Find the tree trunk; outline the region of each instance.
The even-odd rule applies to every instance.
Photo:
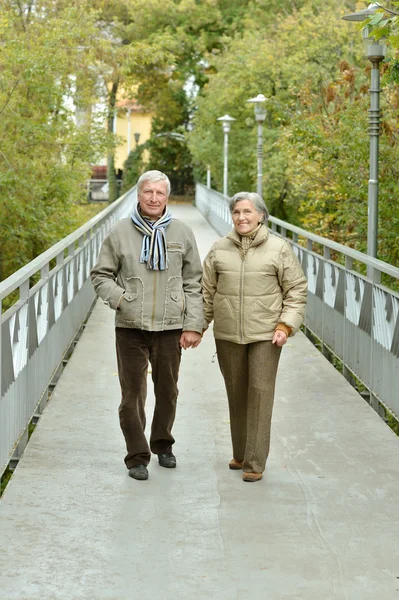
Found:
[[[110,203],[116,200],[118,196],[118,183],[115,170],[115,150],[113,137],[114,131],[114,117],[116,109],[116,101],[118,86],[118,81],[112,83],[109,99],[107,127],[110,141],[109,144],[107,156],[107,176],[109,188],[109,201]]]

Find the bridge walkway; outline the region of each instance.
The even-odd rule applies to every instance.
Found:
[[[137,482],[129,478],[123,463],[124,446],[117,415],[119,392],[115,355],[112,311],[98,302],[0,504],[0,600],[392,600],[399,597],[399,529],[397,515],[399,491],[399,439],[302,333],[285,346],[279,373],[273,422],[271,452],[263,481],[250,485],[243,482],[240,473],[227,469],[231,453],[227,406],[222,379],[214,359],[215,349],[212,335],[208,332],[199,348],[184,353],[181,370],[179,403],[175,429],[178,469],[165,470],[152,460],[148,482]],[[193,226],[203,257],[217,235],[193,207],[172,206],[172,212]],[[150,416],[154,400],[150,391],[147,410]]]

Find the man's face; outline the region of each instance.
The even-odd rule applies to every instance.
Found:
[[[138,200],[141,210],[142,216],[149,217],[152,219],[158,219],[163,213],[168,200],[167,189],[167,182],[162,180],[157,182],[150,182],[144,181],[138,194]]]

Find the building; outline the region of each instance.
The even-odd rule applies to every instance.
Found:
[[[115,149],[115,168],[117,172],[123,169],[123,165],[130,152],[134,150],[138,144],[143,144],[149,139],[151,132],[151,125],[153,114],[133,100],[121,100],[117,102],[117,113],[114,119],[114,133],[125,141]],[[146,160],[145,154],[143,159]]]

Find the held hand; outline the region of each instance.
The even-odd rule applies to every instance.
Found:
[[[275,330],[273,338],[272,343],[277,345],[277,346],[281,347],[285,344],[287,340],[287,336],[285,332],[281,330]]]
[[[183,332],[180,338],[180,347],[184,349],[193,348],[195,348],[200,344],[202,337],[200,333],[192,331],[183,331]]]

